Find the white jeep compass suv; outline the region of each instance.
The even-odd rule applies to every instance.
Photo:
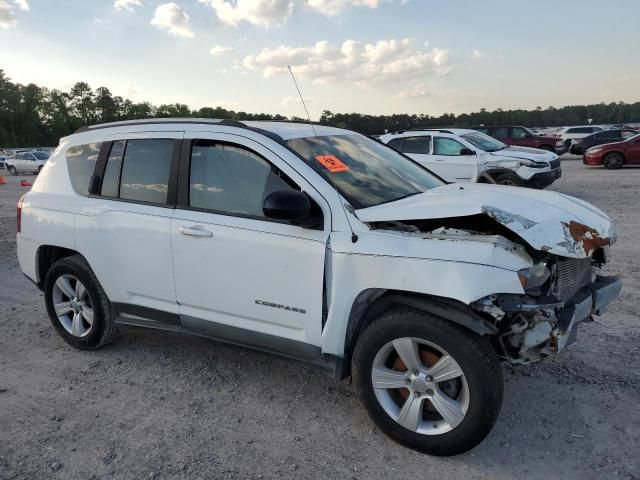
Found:
[[[598,275],[616,238],[610,219],[594,206],[562,194],[484,184],[448,184],[423,167],[383,144],[351,131],[307,124],[168,119],[117,123],[87,127],[62,140],[31,189],[19,200],[17,244],[21,270],[42,289],[52,326],[65,341],[79,349],[94,350],[114,340],[119,326],[132,325],[209,337],[296,359],[320,367],[339,379],[351,376],[373,421],[392,438],[412,448],[437,455],[454,455],[474,447],[490,432],[500,410],[503,388],[500,360],[519,365],[556,354],[576,339],[577,325],[598,314],[620,293],[620,279]]]
[[[493,183],[512,186],[523,186],[541,189],[549,185],[561,176],[560,160],[555,153],[540,149],[517,146],[510,146],[481,132],[470,129],[415,129],[388,134],[380,136],[380,141],[405,154],[449,182],[464,182]]]

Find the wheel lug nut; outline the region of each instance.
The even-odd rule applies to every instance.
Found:
[[[427,382],[431,382],[433,381],[433,377],[428,375],[428,377],[427,375],[425,379]]]
[[[421,396],[420,395],[420,393],[418,392],[414,392],[414,396],[417,397]]]
[[[432,391],[434,390],[427,390],[426,393],[426,395],[432,396],[434,392]]]

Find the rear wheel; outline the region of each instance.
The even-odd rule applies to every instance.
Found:
[[[13,166],[9,165],[11,166],[6,167],[8,168],[8,171],[11,175],[16,176],[18,175],[17,169]]]
[[[519,186],[521,187],[525,185],[523,181],[516,174],[508,172],[509,173],[505,173],[499,174],[496,178],[496,183],[500,185],[511,186]]]
[[[624,164],[624,156],[620,153],[616,152],[612,152],[605,155],[603,159],[603,166],[608,169],[617,169],[621,168]]]
[[[450,322],[410,308],[399,307],[389,311],[366,328],[357,343],[353,359],[353,377],[363,404],[378,427],[393,439],[409,447],[429,454],[447,456],[465,452],[480,443],[491,430],[497,418],[502,401],[503,383],[499,362],[491,346],[483,339],[469,331]]]
[[[84,350],[90,350],[98,348],[112,341],[118,333],[114,322],[110,303],[103,289],[85,259],[79,255],[70,257],[64,258],[54,263],[47,273],[44,286],[46,308],[51,322],[58,333],[65,341],[76,348]]]

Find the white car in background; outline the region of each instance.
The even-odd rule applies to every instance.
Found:
[[[17,153],[13,156],[5,160],[5,166],[12,175],[17,175],[21,173],[39,173],[44,166],[50,155],[48,152],[36,151],[29,151]]]
[[[564,150],[568,151],[571,145],[572,139],[579,139],[604,130],[604,128],[600,126],[574,126],[572,127],[564,127],[560,129],[553,134],[558,139],[556,143],[556,149],[559,151],[564,148]]]
[[[420,129],[381,135],[380,141],[403,153],[449,182],[465,182],[488,183],[494,182],[502,185],[521,186],[536,188],[545,188],[561,176],[560,160],[556,154],[548,151],[532,148],[507,145],[492,137],[472,129]]]

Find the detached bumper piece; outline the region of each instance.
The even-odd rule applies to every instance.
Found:
[[[530,297],[517,303],[515,296],[505,296],[499,299],[500,308],[505,311],[518,312],[517,320],[504,332],[497,337],[505,358],[513,363],[528,363],[539,360],[545,356],[555,355],[574,342],[577,337],[578,324],[590,320],[593,314],[600,315],[607,306],[619,296],[622,288],[622,281],[617,277],[597,276],[595,282],[581,289],[567,302],[558,302],[552,297],[539,298],[537,303],[532,302]]]

